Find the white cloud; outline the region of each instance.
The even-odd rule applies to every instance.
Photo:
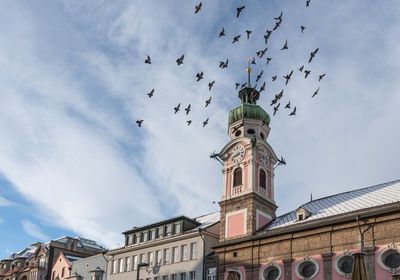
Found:
[[[36,238],[43,241],[46,241],[50,238],[45,234],[44,234],[38,226],[30,221],[26,220],[22,220],[21,222],[24,230],[27,234]]]
[[[6,199],[6,198],[0,196],[0,207],[3,206],[10,206],[15,205],[15,203],[11,201]]]

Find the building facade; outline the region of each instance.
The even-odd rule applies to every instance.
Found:
[[[328,279],[348,279],[351,275],[353,262],[352,253],[361,251],[365,254],[364,259],[369,279],[385,280],[392,279],[392,273],[400,270],[400,180],[343,193],[311,201],[284,215],[277,217],[275,213],[277,206],[274,200],[274,170],[278,164],[284,164],[284,159],[279,160],[267,140],[269,132],[269,116],[261,107],[256,104],[259,94],[256,89],[247,86],[239,91],[240,106],[229,112],[228,133],[231,139],[218,155],[223,162],[223,184],[220,204],[221,221],[219,242],[215,247],[218,258],[218,280],[276,280],[313,279],[317,280]]]
[[[73,261],[72,263],[71,276],[67,278],[70,280],[106,280],[107,259],[103,253],[96,255],[82,259]]]
[[[65,236],[48,242],[46,243],[38,242],[31,244],[29,248],[24,249],[17,253],[13,253],[10,257],[0,261],[0,280],[52,280],[51,275],[53,265],[61,253],[77,257],[85,257],[100,253],[105,249],[94,241],[80,237],[76,237],[74,238]]]
[[[212,247],[218,242],[219,230],[219,212],[192,219],[182,216],[164,221],[124,232],[125,238],[125,246],[106,252],[109,259],[107,270],[107,280],[131,280],[136,278],[146,280],[199,280],[203,279],[204,273],[204,257],[212,253]],[[216,271],[216,263],[214,267]]]

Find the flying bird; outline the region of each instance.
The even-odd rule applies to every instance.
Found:
[[[310,4],[310,1],[312,0],[306,0],[306,6],[307,8]]]
[[[203,127],[205,127],[208,123],[209,118],[207,118],[203,123]]]
[[[211,103],[212,97],[210,97],[207,101],[206,99],[205,106],[206,107]]]
[[[227,58],[225,62],[221,61],[220,60],[220,64],[219,67],[222,68],[227,68],[228,66],[228,60]]]
[[[184,53],[181,57],[176,60],[176,62],[178,66],[182,64],[183,64],[184,55]]]
[[[275,81],[277,79],[277,75],[276,75],[272,77],[272,81]]]
[[[188,120],[187,123],[188,127],[192,122],[192,120]]]
[[[292,116],[296,114],[296,107],[294,107],[294,110],[288,115],[291,116]]]
[[[312,53],[311,51],[310,57],[308,62],[310,63],[318,51],[320,49],[319,48],[315,49]]]
[[[150,99],[154,94],[154,88],[148,93],[147,94],[149,97]]]
[[[254,64],[255,66],[256,62],[254,56],[251,63],[252,64]]]
[[[281,22],[276,22],[274,27],[273,30],[275,30],[280,26]]]
[[[288,44],[286,39],[284,46],[280,49],[283,50],[288,49]]]
[[[287,105],[284,107],[290,109],[291,108],[290,105],[290,100]]]
[[[283,96],[283,88],[280,93],[275,96],[275,98],[276,100],[280,100]]]
[[[143,121],[143,120],[137,120],[136,122],[139,128],[140,126],[141,128]]]
[[[238,7],[237,10],[237,15],[236,13],[237,18],[238,18],[241,12],[245,7],[246,6],[240,6],[242,7]]]
[[[278,105],[273,108],[274,112],[273,115],[275,115],[279,108],[280,104],[280,102]]]
[[[237,43],[241,35],[238,35],[234,37],[232,44],[234,44],[236,41]]]
[[[256,81],[257,83],[261,78],[263,74],[263,69],[258,76],[257,74]]]
[[[190,103],[187,107],[186,109],[185,107],[186,115],[188,115],[191,109],[191,105]]]
[[[240,84],[239,83],[235,83],[235,89],[239,89],[238,88]]]
[[[259,93],[260,93],[265,90],[266,83],[265,80],[263,84],[260,88]]]
[[[273,31],[269,30],[266,30],[266,34],[267,33],[264,37],[267,37],[268,40]]]
[[[311,72],[311,70],[304,70],[305,76],[305,80]]]
[[[215,82],[215,80],[211,82],[209,82],[208,87],[209,85],[209,90],[210,92]]]
[[[303,65],[299,68],[297,69],[301,72],[302,72],[304,68],[304,65]]]
[[[280,16],[273,19],[280,21],[281,23],[282,19],[283,12],[281,11],[280,15],[278,15]]]
[[[244,88],[245,87],[247,83],[246,82],[242,84],[241,87],[242,88]]]
[[[291,74],[287,74],[286,76],[282,76],[286,79],[286,81],[285,85],[287,85],[289,80],[291,79],[291,75],[293,74],[293,70],[289,73]]]
[[[219,37],[225,36],[225,33],[224,26],[219,34]]]
[[[203,80],[203,73],[201,70],[201,72],[196,74],[196,75],[197,81],[196,79],[197,82],[201,80],[202,78]]]
[[[262,58],[264,54],[265,54],[268,49],[268,48],[263,49],[265,50],[261,50],[257,52],[256,53],[257,57]]]
[[[250,34],[253,32],[250,30],[246,30],[247,36],[248,41],[249,40]]]
[[[267,57],[266,62],[267,66],[269,63],[272,59],[271,57]]]
[[[270,107],[271,106],[277,103],[278,100],[275,98],[271,101]]]
[[[147,57],[145,61],[146,64],[151,64],[151,59],[149,55],[147,55]]]
[[[174,114],[176,114],[180,109],[180,104],[181,106],[180,102],[175,108],[174,106]]]
[[[326,74],[324,73],[325,74],[319,75],[319,82],[323,79]]]
[[[195,7],[195,12],[194,13],[196,14],[200,11],[202,6],[202,2],[201,2],[196,6]]]
[[[316,96],[318,94],[319,88],[318,86],[318,89],[313,93],[312,98]]]
[[[306,27],[304,26],[300,26],[301,30],[301,33],[303,33]]]

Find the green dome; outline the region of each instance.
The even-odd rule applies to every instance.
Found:
[[[259,120],[268,125],[269,125],[270,121],[270,117],[260,106],[253,104],[242,104],[236,108],[232,109],[229,113],[229,117],[228,124],[229,125],[241,119],[246,118]]]

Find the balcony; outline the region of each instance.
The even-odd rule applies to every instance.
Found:
[[[241,185],[236,186],[232,187],[232,194],[230,195],[234,196],[237,195],[241,193],[243,189],[243,186]]]

